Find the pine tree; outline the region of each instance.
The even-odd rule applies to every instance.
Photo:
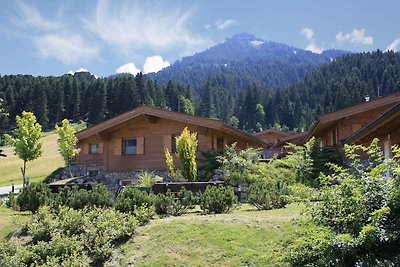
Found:
[[[211,118],[215,118],[216,116],[215,112],[214,99],[212,91],[212,89],[210,81],[207,81],[204,88],[204,94],[201,101],[201,107],[200,114],[205,117]]]

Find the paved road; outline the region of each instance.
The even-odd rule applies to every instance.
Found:
[[[0,195],[7,195],[10,191],[11,193],[12,187],[12,186],[3,186],[5,187],[0,187]],[[19,185],[14,185],[15,191],[16,192],[20,191],[19,190],[17,190],[23,187],[23,185],[21,184],[17,184]]]

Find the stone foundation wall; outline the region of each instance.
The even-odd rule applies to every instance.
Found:
[[[61,171],[54,176],[53,178],[49,179],[49,183],[70,178],[72,173],[72,177],[83,177],[76,180],[72,183],[79,184],[93,182],[102,183],[106,185],[109,190],[115,194],[117,193],[119,188],[121,185],[121,180],[131,180],[134,182],[140,183],[139,182],[142,171],[122,172],[104,172],[102,165],[76,165],[74,166],[66,167]],[[154,171],[151,173],[155,176],[159,176],[165,179],[168,174],[164,171]]]

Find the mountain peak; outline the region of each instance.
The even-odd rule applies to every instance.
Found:
[[[259,38],[255,38],[257,37],[253,34],[242,32],[244,33],[240,33],[234,34],[231,38],[227,38],[227,40],[247,40],[245,41],[252,40],[259,40]]]
[[[241,81],[236,83],[237,88],[246,88],[250,82],[257,81],[263,86],[273,88],[282,88],[292,83],[298,82],[311,70],[322,64],[330,62],[337,57],[345,53],[344,51],[327,51],[321,54],[317,54],[285,44],[261,39],[250,33],[238,33],[218,44],[192,56],[186,57],[157,73],[148,75],[162,84],[170,80],[185,83],[189,83],[194,88],[201,88],[204,82],[203,78],[210,79],[224,77],[228,82],[234,77],[243,77]],[[285,74],[287,71],[290,75]]]

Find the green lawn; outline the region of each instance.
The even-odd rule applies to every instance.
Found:
[[[37,182],[43,180],[48,175],[56,169],[65,165],[62,158],[58,151],[58,146],[57,142],[58,136],[55,132],[45,133],[43,140],[43,153],[41,157],[33,161],[27,163],[27,176],[29,176],[31,182]],[[4,186],[14,184],[22,184],[22,178],[20,169],[23,165],[23,161],[15,155],[11,147],[6,146],[1,148],[7,156],[6,158],[0,157],[0,186]]]
[[[188,214],[184,216],[153,220],[149,225],[139,228],[136,236],[130,241],[121,247],[120,251],[108,262],[109,266],[126,266],[130,265],[147,266],[289,266],[282,258],[282,252],[285,247],[285,243],[292,239],[301,226],[296,220],[300,217],[300,213],[304,205],[292,204],[285,209],[266,211],[258,211],[249,205],[243,205],[240,210],[236,210],[229,214],[215,215]]]
[[[19,227],[29,220],[31,212],[20,212],[12,210],[2,206],[0,206],[0,239],[4,238],[10,234],[14,231]],[[3,200],[1,199],[0,199],[1,202]]]

